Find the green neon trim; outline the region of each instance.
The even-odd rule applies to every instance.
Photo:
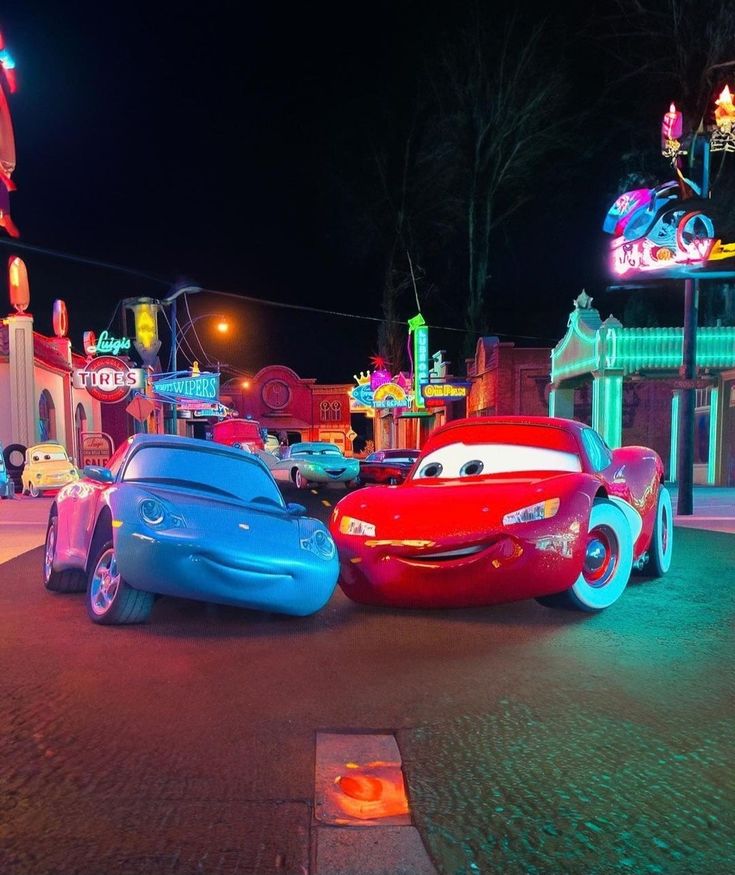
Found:
[[[670,449],[669,480],[672,482],[677,482],[678,440],[679,416],[679,405],[680,395],[679,391],[675,391],[672,396],[671,409]]]
[[[713,387],[710,393],[710,411],[707,479],[708,485],[714,485],[716,478],[716,464],[718,448],[717,442],[718,432],[718,420],[719,406],[718,402],[719,388]]]
[[[595,357],[579,361],[575,361],[556,369],[552,366],[552,381],[556,383],[556,377],[563,377],[569,375],[581,375],[587,373],[591,370],[599,370],[599,361],[596,355]]]

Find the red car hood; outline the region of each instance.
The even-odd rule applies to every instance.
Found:
[[[397,487],[368,487],[350,494],[340,501],[334,511],[330,525],[333,534],[339,538],[339,520],[346,515],[375,525],[375,541],[393,541],[395,546],[426,548],[430,546],[429,541],[443,544],[466,544],[486,539],[489,531],[504,529],[502,519],[506,514],[551,498],[564,499],[568,494],[578,492],[581,483],[592,478],[587,474],[548,472],[534,472],[521,475],[499,475],[471,478],[410,480]]]

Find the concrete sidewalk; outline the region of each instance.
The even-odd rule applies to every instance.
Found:
[[[693,515],[679,516],[677,512],[678,490],[677,485],[668,485],[671,496],[674,513],[674,525],[683,527],[731,533],[735,533],[735,487],[726,487],[695,486],[693,490]]]

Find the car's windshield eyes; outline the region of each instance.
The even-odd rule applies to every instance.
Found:
[[[459,443],[445,446],[427,455],[422,461],[414,475],[414,479],[475,477],[483,475],[531,471],[560,471],[577,472],[583,469],[578,454],[539,446],[531,446],[504,444],[465,444]]]

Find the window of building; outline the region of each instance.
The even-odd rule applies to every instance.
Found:
[[[342,418],[342,402],[338,400],[333,400],[331,401],[325,400],[320,403],[320,421],[340,421]]]
[[[39,416],[39,441],[57,440],[55,405],[49,391],[45,389],[41,393],[38,406]]]

